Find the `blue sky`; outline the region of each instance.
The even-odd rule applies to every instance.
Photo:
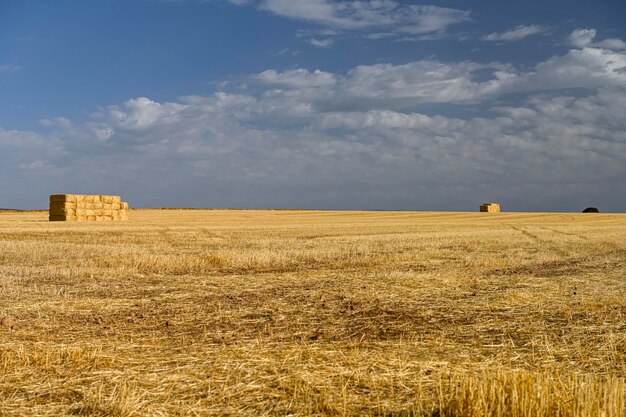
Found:
[[[469,1],[195,0],[128,0],[58,1],[0,0],[0,207],[45,208],[48,193],[121,193],[133,206],[282,207],[341,209],[475,210],[481,202],[495,200],[511,211],[579,211],[592,204],[604,211],[626,211],[626,3],[619,1]]]

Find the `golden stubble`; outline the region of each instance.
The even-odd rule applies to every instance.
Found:
[[[129,223],[49,223],[45,212],[0,214],[0,407],[3,415],[383,415],[456,416],[618,416],[625,412],[626,338],[626,216],[606,214],[337,212],[202,210],[132,210]]]

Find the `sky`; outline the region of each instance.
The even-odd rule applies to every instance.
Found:
[[[0,0],[0,208],[45,208],[51,193],[119,194],[134,207],[202,207],[476,211],[481,203],[497,200],[505,211],[549,211],[578,212],[591,205],[605,212],[626,212],[626,3],[622,0],[515,0],[433,0],[429,2],[391,0]]]

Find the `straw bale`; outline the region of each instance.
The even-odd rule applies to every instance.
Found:
[[[76,213],[76,209],[59,206],[55,206],[50,208],[49,213],[51,215],[75,215]]]
[[[68,202],[63,202],[57,201],[55,202],[50,202],[50,207],[53,208],[75,208],[77,204],[78,203]]]
[[[62,215],[49,215],[49,221],[66,221],[66,216]]]
[[[497,203],[485,203],[480,206],[480,212],[495,213],[499,213],[500,211],[500,205]]]
[[[50,196],[49,214],[51,221],[58,221],[105,221],[124,220],[128,219],[128,213],[122,213],[128,209],[128,204],[121,201],[121,196],[103,195],[86,195],[64,194],[54,194]]]
[[[51,195],[50,196],[50,202],[76,202],[78,197],[77,195],[69,194],[53,194]]]
[[[50,205],[50,210],[56,210],[54,211],[69,209],[76,209],[76,203],[62,202],[51,202]]]

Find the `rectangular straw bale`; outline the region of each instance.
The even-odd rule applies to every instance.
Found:
[[[61,206],[54,206],[50,208],[49,213],[51,215],[75,215],[76,213],[76,209],[72,208],[68,208]]]
[[[54,194],[50,195],[49,218],[52,221],[103,221],[124,220],[128,219],[128,215],[126,211],[129,208],[127,203],[121,203],[121,196],[102,195]]]
[[[66,221],[66,216],[62,215],[50,215],[49,217],[49,221]]]
[[[485,203],[480,206],[480,212],[496,213],[500,213],[500,205],[497,203]]]
[[[50,210],[57,210],[72,209],[76,209],[76,203],[64,202],[50,202]]]
[[[77,195],[69,194],[53,194],[51,195],[50,196],[50,202],[76,202],[78,197]]]

